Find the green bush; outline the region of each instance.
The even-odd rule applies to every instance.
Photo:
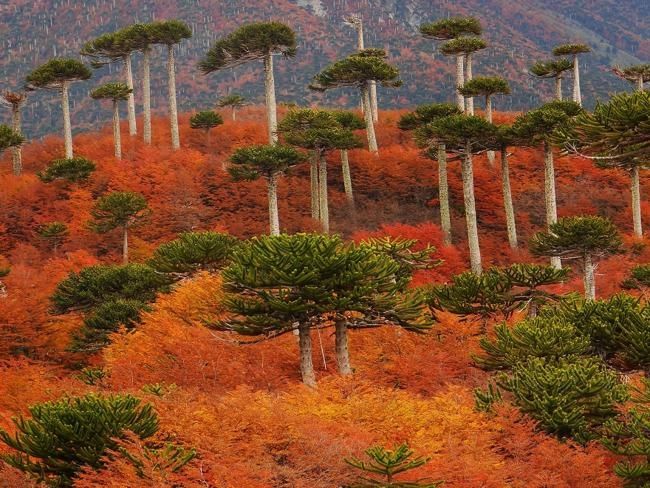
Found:
[[[163,244],[156,249],[150,263],[153,268],[164,273],[187,274],[195,271],[204,270],[214,271],[223,268],[228,262],[234,250],[239,243],[238,239],[228,234],[210,231],[203,232],[190,232],[181,234],[177,239]]]

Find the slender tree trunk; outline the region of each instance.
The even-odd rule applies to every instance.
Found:
[[[552,147],[548,141],[544,141],[544,154],[545,176],[545,197],[546,217],[547,227],[549,230],[551,225],[557,222],[557,209],[555,184],[554,163]],[[559,257],[551,257],[550,261],[552,266],[557,269],[561,269],[561,261]]]
[[[378,148],[371,108],[370,105],[370,98],[367,85],[361,86],[361,95],[362,101],[364,105],[364,116],[366,124],[366,129],[369,147],[369,151],[375,154],[378,154]]]
[[[447,159],[446,148],[444,144],[438,144],[438,174],[439,198],[441,225],[443,236],[443,241],[444,245],[449,246],[452,244],[452,234],[449,195],[447,168]]]
[[[507,148],[503,147],[501,150],[502,188],[508,238],[511,249],[515,249],[518,247],[516,227],[514,206],[513,206],[511,188],[509,174],[509,166],[507,152]]]
[[[588,300],[596,300],[595,273],[595,267],[590,254],[585,254],[583,263],[584,271],[584,280],[585,298]]]
[[[277,111],[275,89],[273,63],[273,58],[270,52],[264,59],[265,83],[265,93],[266,101],[267,119],[269,140],[270,144],[274,144],[278,142],[277,125]]]
[[[114,153],[117,160],[122,160],[121,140],[120,121],[119,107],[118,100],[113,100],[113,123],[114,145]]]
[[[643,92],[644,90],[644,80],[643,76],[639,76],[636,81],[636,87],[637,91]]]
[[[277,174],[275,174],[268,179],[268,196],[269,208],[270,230],[270,235],[275,236],[280,234],[279,215],[278,209],[277,188]]]
[[[180,141],[178,119],[176,95],[175,68],[174,46],[171,44],[167,46],[168,48],[168,59],[167,63],[168,79],[168,99],[172,146],[172,150],[178,150],[180,147]]]
[[[642,238],[643,234],[641,212],[640,183],[639,166],[635,165],[631,170],[631,184],[632,206],[634,233],[636,237]]]
[[[481,274],[482,270],[480,249],[478,233],[476,207],[475,203],[474,188],[473,170],[471,148],[471,144],[466,144],[465,150],[466,152],[463,156],[461,166],[466,220],[471,270],[477,274]]]
[[[21,146],[17,146],[12,148],[12,157],[13,175],[19,176],[22,172],[22,150]],[[12,107],[12,120],[13,130],[18,134],[22,134],[22,124],[21,109],[19,105],[17,105]]]
[[[460,54],[456,58],[456,83],[457,87],[455,91],[456,95],[457,103],[458,107],[461,112],[465,113],[465,99],[463,95],[458,91],[458,87],[464,86],[464,55]]]
[[[370,99],[373,117],[373,122],[378,123],[378,113],[377,86],[376,81],[372,80],[370,83]]]
[[[473,77],[472,68],[472,54],[468,53],[465,57],[465,61],[466,65],[465,67],[466,71],[465,82],[471,81]],[[465,102],[467,109],[466,111],[468,115],[474,115],[474,101],[473,97],[467,97]]]
[[[129,95],[127,102],[129,129],[129,134],[132,136],[137,134],[136,116],[135,109],[135,99],[133,91]],[[132,90],[134,89],[133,76],[132,71],[131,54],[124,56],[123,60],[124,64],[124,76],[126,85]]]
[[[486,109],[485,113],[485,117],[487,121],[491,123],[493,122],[492,99],[490,95],[486,95],[485,100]],[[487,152],[487,157],[489,165],[492,169],[494,167],[495,159],[495,152],[491,150]]]
[[[310,177],[311,199],[311,209],[312,219],[316,220],[320,220],[320,202],[318,168],[318,157],[316,152],[314,151],[311,156],[310,161]]]
[[[530,303],[527,316],[530,318],[533,318],[537,316],[538,312],[538,305],[533,299]]]
[[[329,217],[328,198],[327,166],[327,161],[324,154],[319,154],[319,161],[318,165],[319,169],[318,175],[319,181],[319,193],[320,197],[319,201],[320,213],[320,217],[323,233],[328,234],[330,229]]]
[[[74,157],[73,150],[72,136],[69,101],[69,82],[64,81],[61,88],[62,98],[62,105],[64,128],[65,153],[65,157],[69,159]]]
[[[123,228],[123,264],[128,264],[129,260],[129,255],[128,234],[128,227],[126,224]]]
[[[316,388],[316,380],[312,358],[312,345],[309,325],[305,324],[300,324],[298,329],[299,333],[300,365],[302,380],[305,385],[312,388]]]
[[[575,53],[573,62],[574,74],[573,97],[575,102],[582,106],[580,85],[580,81],[579,64],[578,55]]]
[[[354,208],[354,199],[351,175],[349,161],[349,157],[348,150],[344,149],[341,152],[341,158],[343,179],[344,189],[347,201],[350,206]]]
[[[352,375],[352,369],[350,363],[348,343],[348,330],[347,323],[342,321],[340,322],[336,322],[335,327],[335,346],[338,368],[341,375],[346,376]]]
[[[562,101],[562,78],[563,77],[559,76],[555,78],[555,90],[556,100]]]
[[[146,144],[151,144],[152,140],[151,111],[151,101],[150,78],[150,68],[151,48],[147,46],[143,51],[143,80],[142,84],[143,88],[143,139]]]
[[[236,121],[236,108],[237,107],[233,106],[231,111],[232,119],[233,122]]]

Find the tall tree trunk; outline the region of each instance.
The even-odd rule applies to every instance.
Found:
[[[167,71],[168,77],[168,99],[172,146],[172,150],[178,150],[180,147],[180,141],[178,119],[176,95],[175,68],[174,48],[173,44],[167,45],[168,51]]]
[[[563,77],[559,76],[555,78],[555,92],[556,100],[562,101],[562,78]]]
[[[269,141],[270,144],[274,144],[278,142],[277,125],[277,111],[274,79],[273,58],[270,52],[264,59],[265,83],[265,92]]]
[[[487,121],[491,123],[493,122],[492,99],[491,95],[486,95],[485,100],[486,109],[485,113],[485,117]],[[491,150],[487,152],[487,157],[490,168],[494,167],[495,157],[495,152]]]
[[[637,91],[643,92],[644,90],[644,80],[643,76],[639,76],[636,81],[636,87]]]
[[[65,152],[65,157],[69,159],[74,157],[73,150],[72,137],[69,102],[69,81],[64,81],[61,87],[64,130]]]
[[[465,65],[466,63],[465,69],[466,71],[464,83],[469,81],[472,80],[473,76],[472,69],[472,54],[468,53],[465,57]],[[469,97],[465,99],[467,111],[465,112],[469,115],[474,115],[474,101],[473,97]]]
[[[236,107],[234,106],[232,106],[231,113],[232,117],[232,121],[236,121]]]
[[[310,332],[310,328],[308,324],[300,324],[298,329],[299,333],[300,365],[302,380],[305,385],[312,388],[316,388],[316,380],[312,358],[312,346]]]
[[[270,235],[275,236],[280,234],[279,215],[278,207],[277,190],[277,174],[274,174],[269,178],[268,183],[268,198],[269,208],[270,230]]]
[[[327,161],[324,154],[319,154],[319,161],[318,165],[319,169],[318,175],[319,179],[319,197],[320,217],[323,233],[328,234],[330,229],[329,220],[328,197],[327,167]]]
[[[378,123],[378,113],[377,86],[376,81],[372,80],[374,81],[370,81],[370,99],[373,118],[373,122]]]
[[[143,88],[143,139],[146,144],[151,144],[152,140],[151,111],[151,100],[150,77],[150,68],[151,48],[147,46],[143,51],[143,80],[142,84]]]
[[[478,233],[476,207],[475,203],[474,188],[473,170],[471,148],[471,144],[466,144],[465,153],[462,159],[461,168],[465,210],[471,270],[477,274],[481,274],[482,270],[480,249]]]
[[[349,157],[348,150],[344,149],[341,152],[341,158],[343,179],[344,189],[347,201],[350,206],[354,208],[354,199],[351,175],[349,161]]]
[[[310,177],[311,199],[311,211],[312,219],[316,220],[320,220],[320,202],[318,168],[318,157],[315,151],[311,154],[310,163]]]
[[[438,167],[439,202],[440,208],[441,227],[443,234],[443,241],[444,245],[449,246],[452,244],[452,234],[450,208],[447,167],[447,156],[445,144],[439,144],[437,153]]]
[[[544,141],[544,155],[545,177],[545,198],[546,216],[547,228],[550,229],[551,224],[557,223],[557,209],[555,184],[554,163],[552,147],[548,141]],[[559,257],[551,257],[550,261],[552,266],[557,269],[561,269],[561,261]]]
[[[352,375],[352,369],[350,363],[348,343],[348,329],[346,321],[337,321],[335,325],[335,346],[338,368],[341,375],[346,376]]]
[[[366,129],[368,141],[369,151],[375,154],[378,154],[378,148],[371,108],[370,105],[370,98],[367,84],[361,87],[361,94],[362,102],[364,105],[364,116],[366,124]]]
[[[129,133],[132,136],[137,134],[136,116],[135,109],[135,99],[133,91],[129,95],[127,102],[128,111]],[[124,56],[123,60],[124,64],[124,76],[126,85],[132,90],[134,89],[133,76],[132,71],[131,54]]]
[[[122,157],[121,144],[120,117],[118,100],[113,100],[113,124],[114,146],[114,152],[116,160],[121,160]]]
[[[634,233],[636,237],[642,238],[643,234],[641,212],[640,183],[639,166],[635,165],[631,170],[631,184],[632,206]]]
[[[461,112],[465,113],[465,99],[463,95],[458,91],[458,87],[464,86],[464,55],[460,54],[456,58],[456,88],[455,90],[457,102],[458,107]]]
[[[124,225],[123,228],[123,264],[128,264],[129,260],[129,255],[128,234],[128,225]]]
[[[17,146],[12,148],[12,157],[13,175],[19,176],[22,172],[22,150],[21,146]],[[12,126],[14,131],[19,134],[22,134],[22,124],[21,109],[19,105],[14,105],[12,108]]]
[[[518,247],[516,227],[514,206],[513,206],[511,188],[509,174],[509,165],[508,161],[507,148],[503,147],[501,151],[502,189],[507,230],[509,244],[512,249],[516,249]]]
[[[582,106],[580,85],[580,81],[579,64],[578,55],[575,53],[573,63],[574,75],[573,96],[573,100],[581,106]]]
[[[583,260],[584,276],[584,280],[585,298],[588,300],[596,300],[595,273],[595,267],[590,254],[585,254]]]

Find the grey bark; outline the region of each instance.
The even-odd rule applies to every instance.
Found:
[[[641,212],[640,183],[639,166],[635,165],[631,170],[631,187],[632,203],[633,223],[635,236],[641,238],[643,234]]]
[[[501,151],[502,188],[507,230],[509,244],[512,249],[516,249],[518,247],[516,226],[515,217],[515,213],[513,205],[511,188],[509,174],[509,165],[508,161],[507,148],[503,148]]]
[[[312,346],[309,325],[300,324],[298,330],[299,334],[300,366],[302,380],[305,385],[312,388],[316,388],[316,380],[312,358]]]
[[[328,234],[330,229],[328,202],[327,162],[326,159],[322,153],[319,157],[318,167],[319,169],[318,173],[319,183],[319,195],[320,219],[323,233]]]
[[[643,92],[644,90],[644,80],[643,76],[640,76],[636,81],[636,87],[637,91],[639,91]]]
[[[277,125],[277,110],[274,77],[273,60],[271,52],[264,59],[265,83],[265,92],[269,143],[274,144],[278,142]]]
[[[552,147],[548,141],[544,141],[544,155],[545,177],[545,203],[547,228],[550,229],[551,224],[557,223],[557,209],[555,184],[554,163]],[[557,269],[561,269],[561,261],[559,257],[551,257],[550,260],[552,266]]]
[[[128,264],[129,260],[129,255],[128,234],[128,225],[124,225],[123,230],[123,262],[124,264]]]
[[[172,146],[172,150],[178,150],[180,147],[180,142],[177,107],[176,95],[175,66],[174,47],[171,43],[168,47],[167,73],[168,75],[168,97],[169,111]]]
[[[556,99],[560,101],[562,100],[562,78],[563,77],[559,76],[555,78],[555,91]]]
[[[232,121],[236,121],[236,107],[234,106],[233,105],[231,109]]]
[[[118,100],[113,100],[113,124],[114,146],[114,150],[115,157],[118,161],[122,158],[121,143],[120,120]]]
[[[463,95],[458,91],[458,87],[464,86],[464,55],[460,54],[456,56],[456,85],[457,87],[455,91],[456,93],[457,104],[460,111],[464,113],[466,112],[465,107],[465,99]]]
[[[61,87],[64,130],[65,152],[65,157],[69,159],[74,157],[73,150],[71,126],[69,100],[69,81],[64,81]]]
[[[364,105],[364,117],[366,124],[366,129],[368,141],[369,151],[376,154],[378,153],[378,148],[371,108],[370,105],[370,98],[367,84],[361,87],[361,94],[362,102]]]
[[[133,91],[134,87],[132,69],[131,56],[130,54],[123,57],[124,65],[124,72],[125,82],[128,88],[132,90],[128,97],[127,104],[128,111],[129,133],[132,136],[137,134],[136,116],[135,109],[135,99]]]
[[[270,235],[275,236],[280,235],[279,214],[278,208],[277,189],[277,174],[273,174],[268,180],[268,198],[269,208],[270,230]]]
[[[583,259],[585,298],[588,300],[596,300],[595,274],[595,267],[590,254],[585,254]]]
[[[341,150],[341,158],[343,179],[344,189],[347,201],[350,206],[354,206],[354,199],[351,175],[349,161],[349,157],[348,150],[343,149],[345,150]]]
[[[462,178],[465,210],[471,270],[477,274],[481,274],[482,270],[480,249],[478,233],[476,207],[475,203],[473,171],[471,145],[467,143],[462,160],[461,167]]]
[[[491,95],[486,95],[485,100],[486,109],[485,113],[485,117],[487,121],[491,123],[493,122],[492,99]],[[495,152],[491,150],[487,152],[487,157],[490,168],[494,166],[495,158]]]
[[[352,369],[350,363],[348,341],[348,328],[346,323],[342,321],[335,324],[335,346],[338,369],[341,375],[346,376],[352,375]]]
[[[471,81],[473,77],[472,68],[472,54],[468,53],[465,57],[465,64],[466,64],[465,68],[466,72],[465,77],[465,82]],[[465,101],[467,110],[466,111],[468,115],[474,115],[474,101],[473,97],[469,97],[465,99]]]
[[[12,159],[13,175],[19,176],[22,172],[22,150],[21,146],[17,146],[12,148]],[[19,134],[22,134],[22,123],[21,110],[20,106],[14,106],[12,109],[12,126],[14,131]]]
[[[444,245],[449,246],[452,244],[452,234],[450,210],[447,165],[447,159],[446,148],[444,144],[440,144],[438,147],[438,174],[439,196],[441,226],[443,234],[443,241]]]
[[[312,219],[316,220],[320,220],[320,202],[319,189],[318,166],[318,158],[315,152],[311,154],[310,165],[310,177],[311,199],[311,211]]]
[[[143,88],[143,139],[146,144],[151,144],[152,138],[151,113],[151,101],[150,78],[150,68],[151,48],[148,47],[143,50],[143,80],[142,84]]]
[[[575,53],[573,62],[574,76],[573,94],[573,98],[575,102],[582,106],[580,84],[580,79],[579,64],[578,55]]]

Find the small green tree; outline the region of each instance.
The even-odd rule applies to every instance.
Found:
[[[568,260],[574,260],[578,261],[584,275],[585,298],[594,300],[596,296],[595,275],[596,260],[605,256],[621,252],[622,242],[615,226],[608,219],[592,216],[580,216],[563,218],[551,225],[548,233],[541,232],[534,235],[529,246],[535,256],[558,257]]]
[[[569,268],[557,269],[551,266],[546,266],[526,263],[524,264],[516,264],[503,268],[498,268],[504,279],[512,286],[511,294],[515,303],[519,303],[524,307],[528,307],[528,317],[535,317],[540,307],[559,300],[561,296],[547,290],[546,287],[560,283],[566,279],[570,272]]]
[[[90,227],[96,232],[101,233],[105,233],[117,228],[122,229],[123,237],[123,263],[128,263],[129,254],[128,241],[128,233],[129,229],[142,223],[149,216],[151,212],[143,195],[131,192],[113,192],[98,199],[91,212],[93,219],[90,223]]]
[[[472,80],[472,58],[474,53],[486,48],[487,44],[484,40],[477,37],[458,37],[443,43],[440,47],[440,52],[446,56],[464,56],[465,62],[465,72],[463,85],[456,86],[460,97],[465,99],[465,113],[468,115],[474,115],[474,108],[472,95],[466,96],[461,93],[460,89],[465,84]]]
[[[140,400],[130,395],[103,396],[92,393],[82,397],[65,398],[61,400],[33,405],[29,409],[32,418],[19,417],[13,420],[16,431],[13,435],[0,428],[0,440],[12,449],[11,453],[2,456],[3,461],[31,475],[39,482],[46,482],[55,486],[72,486],[76,474],[86,466],[99,470],[104,464],[104,457],[109,451],[118,449],[117,442],[131,432],[143,440],[158,432],[159,424],[157,415],[150,404],[142,405]]]
[[[82,157],[74,157],[76,158],[58,159],[54,160],[42,171],[36,174],[42,181],[47,183],[59,180],[63,180],[72,183],[77,183],[86,181],[95,170],[97,166],[91,161]]]
[[[17,92],[5,91],[0,96],[0,103],[7,105],[10,107],[12,114],[12,128],[15,133],[22,136],[22,108],[27,101],[27,94],[23,92]],[[12,155],[13,171],[14,175],[19,176],[22,171],[22,150],[20,145],[12,145]],[[2,142],[0,142],[0,153],[5,149]]]
[[[69,232],[68,226],[64,223],[55,221],[41,225],[38,230],[38,235],[51,246],[55,256],[59,246],[64,242]]]
[[[111,100],[113,105],[113,124],[114,144],[115,156],[119,161],[122,157],[119,105],[120,101],[128,100],[133,90],[123,83],[107,83],[94,90],[90,93],[91,98],[99,100],[106,99]]]
[[[555,81],[555,98],[560,101],[563,99],[562,92],[562,80],[566,71],[572,69],[574,63],[570,60],[565,58],[559,58],[561,59],[539,61],[532,65],[530,69],[531,74],[539,78],[546,79],[553,78]]]
[[[206,147],[209,148],[210,144],[210,129],[223,124],[223,119],[221,115],[212,111],[201,111],[191,116],[190,121],[190,127],[194,129],[200,129],[204,131],[206,136]]]
[[[573,58],[574,81],[573,90],[573,101],[582,107],[582,101],[580,83],[580,74],[578,56],[581,54],[590,52],[591,48],[584,44],[563,44],[555,47],[552,52],[554,56],[572,56]]]
[[[25,141],[24,137],[17,132],[13,129],[5,125],[0,125],[0,155],[5,150],[9,148],[19,148]],[[14,174],[18,175],[21,171],[15,171],[16,166],[14,164]],[[19,168],[22,170],[22,163]]]
[[[218,107],[222,108],[231,107],[231,115],[232,121],[236,121],[236,116],[237,110],[241,108],[247,104],[246,98],[238,94],[231,94],[220,98],[217,103]]]
[[[644,84],[650,81],[650,64],[639,64],[623,68],[619,67],[614,67],[612,71],[618,76],[630,82],[634,83],[637,91],[644,91]]]
[[[273,64],[273,55],[279,54],[286,58],[294,57],[297,49],[297,42],[295,32],[287,25],[277,22],[261,22],[244,25],[224,38],[217,41],[199,64],[199,69],[205,74],[210,73],[228,68],[232,68],[250,61],[263,60],[265,77],[265,90],[269,143],[273,144],[278,141],[277,128],[277,110]]]
[[[69,159],[74,157],[73,151],[71,121],[70,122],[69,90],[70,84],[77,81],[81,81],[89,79],[92,75],[91,71],[81,62],[75,59],[63,58],[54,58],[39,67],[27,75],[26,80],[26,85],[28,90],[45,89],[51,89],[58,90],[61,94],[61,99],[63,115],[65,148],[65,157]]]
[[[340,148],[341,155],[342,173],[343,178],[344,190],[349,205],[354,209],[354,197],[352,179],[350,170],[349,155],[349,148]],[[365,124],[364,120],[353,112],[345,111],[334,111],[333,114],[335,118],[342,128],[351,131],[365,129]]]
[[[641,291],[645,294],[650,287],[650,265],[638,265],[633,268],[627,278],[621,284],[622,288],[630,290],[636,289]]]
[[[234,180],[255,180],[261,177],[267,179],[268,191],[270,235],[280,235],[280,228],[277,192],[278,178],[283,175],[292,167],[305,161],[306,157],[292,147],[276,144],[245,147],[235,151],[230,159],[232,166],[228,169]]]

